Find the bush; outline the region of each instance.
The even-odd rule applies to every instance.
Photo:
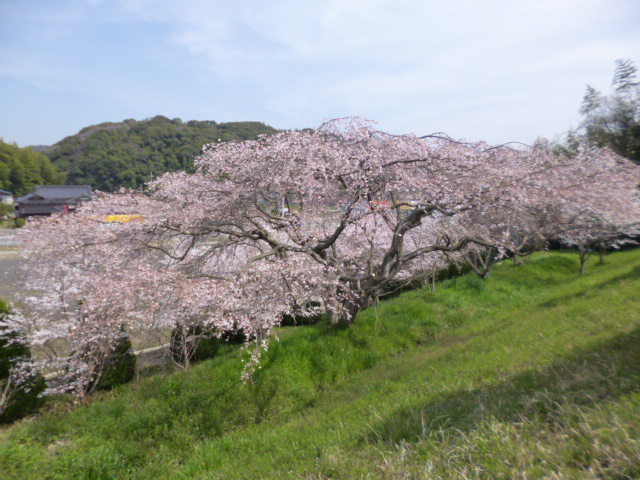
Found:
[[[43,376],[28,369],[22,370],[23,375],[16,376],[18,364],[31,359],[30,349],[24,338],[24,333],[11,321],[12,313],[6,301],[0,300],[0,423],[8,423],[23,417],[37,409],[43,401],[40,395],[46,386]]]
[[[0,202],[0,219],[4,220],[8,218],[8,216],[14,212],[14,208],[12,204],[8,204],[3,202]]]
[[[109,390],[119,385],[127,383],[134,378],[136,370],[136,363],[137,359],[133,351],[131,342],[128,333],[120,326],[120,333],[111,353],[103,359],[96,361],[95,352],[90,351],[91,346],[88,346],[79,352],[73,354],[82,361],[86,361],[92,365],[93,377],[83,386],[85,394],[90,394],[98,390]],[[72,372],[69,378],[73,378],[74,374]],[[78,380],[77,376],[74,380]]]
[[[131,342],[128,333],[127,335],[122,328],[123,333],[118,342],[113,353],[108,357],[103,375],[99,378],[97,389],[102,390],[109,390],[118,385],[124,384],[129,382],[134,378],[136,370],[136,357],[133,351]]]
[[[92,385],[91,391],[96,390],[110,390],[119,385],[125,384],[129,382],[135,377],[136,367],[136,356],[133,351],[131,342],[128,334],[121,328],[121,334],[113,352],[107,358],[103,367],[102,375],[98,378],[97,385]]]

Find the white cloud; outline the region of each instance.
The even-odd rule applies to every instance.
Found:
[[[484,136],[494,142],[563,130],[577,117],[577,109],[585,83],[606,90],[616,58],[640,59],[640,2],[625,0],[483,0],[432,1],[428,0],[245,0],[238,2],[215,0],[123,0],[78,2],[62,0],[58,3],[36,0],[0,9],[6,20],[0,26],[20,25],[24,42],[0,43],[0,75],[28,83],[33,88],[47,91],[69,88],[97,96],[106,95],[129,117],[140,111],[195,118],[239,119],[252,118],[283,127],[313,126],[329,116],[365,115],[396,131],[450,130],[454,135],[475,139]]]

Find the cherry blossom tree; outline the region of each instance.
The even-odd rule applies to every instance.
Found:
[[[125,191],[101,195],[72,215],[59,215],[47,221],[34,222],[23,231],[29,288],[42,293],[31,298],[33,340],[70,368],[78,393],[99,376],[101,361],[113,347],[121,326],[134,330],[171,329],[200,322],[220,334],[241,328],[251,343],[247,372],[255,365],[274,326],[287,314],[314,315],[325,311],[334,322],[352,323],[358,312],[377,300],[392,284],[434,274],[456,256],[472,255],[473,249],[488,249],[492,262],[516,252],[528,251],[555,231],[569,229],[587,209],[616,210],[612,215],[628,217],[637,211],[638,168],[613,155],[589,153],[571,159],[557,154],[545,143],[527,149],[458,142],[444,136],[391,135],[374,129],[369,122],[351,119],[330,121],[314,131],[286,132],[252,141],[208,144],[196,162],[196,173],[168,173],[150,184],[146,192]],[[618,183],[620,175],[628,175],[621,187],[632,189],[613,202],[608,188]]]
[[[288,258],[296,254],[304,264],[314,263],[330,270],[339,282],[340,308],[329,311],[337,320],[351,322],[357,313],[383,292],[389,282],[410,270],[412,265],[434,259],[444,252],[456,252],[471,244],[494,246],[496,239],[479,238],[471,227],[461,236],[451,230],[452,218],[487,205],[500,206],[547,189],[540,176],[558,160],[550,154],[484,145],[467,145],[442,137],[393,136],[374,130],[368,124],[331,122],[312,132],[290,132],[253,142],[233,143],[209,146],[197,163],[199,170],[195,175],[166,175],[151,185],[153,199],[171,204],[183,203],[186,207],[170,211],[172,226],[156,222],[158,235],[195,245],[201,237],[217,236],[219,241],[208,247],[209,251],[241,247],[254,249],[254,256],[248,259],[249,264],[268,258]],[[192,218],[184,218],[186,209]]]
[[[607,149],[598,149],[591,147],[580,150],[576,155],[574,173],[579,178],[584,178],[588,186],[583,189],[575,189],[564,197],[561,211],[562,219],[558,222],[567,225],[555,236],[561,243],[576,248],[580,256],[580,274],[584,273],[586,260],[595,249],[599,249],[602,256],[607,248],[616,248],[627,243],[637,243],[636,238],[640,233],[640,169],[630,161],[613,153]]]

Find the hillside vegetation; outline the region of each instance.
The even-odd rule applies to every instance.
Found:
[[[519,268],[504,261],[486,281],[470,275],[437,284],[435,294],[426,289],[408,292],[361,313],[354,326],[342,329],[321,325],[280,328],[251,384],[241,384],[243,351],[228,346],[215,358],[186,371],[160,372],[77,405],[63,399],[50,403],[47,412],[0,431],[0,462],[6,479],[57,478],[205,479],[292,478],[443,478],[561,479],[640,478],[640,250],[612,253],[601,266],[592,258],[584,276],[578,276],[579,263],[576,253],[541,253]]]
[[[56,168],[52,164],[48,157],[29,148],[21,148],[16,145],[5,143],[0,139],[0,189],[12,192],[16,198],[34,190],[36,185],[55,184],[64,183],[65,175],[58,172]]]
[[[193,157],[201,153],[204,144],[220,141],[255,139],[258,135],[275,133],[276,129],[259,122],[241,122],[219,123],[212,121],[193,121],[183,122],[179,119],[171,120],[160,115],[151,119],[140,121],[131,119],[118,123],[105,123],[84,128],[78,134],[67,137],[44,152],[61,172],[67,172],[67,181],[71,184],[90,184],[99,189],[107,191],[116,191],[121,187],[136,188],[165,172],[189,169],[193,166]]]

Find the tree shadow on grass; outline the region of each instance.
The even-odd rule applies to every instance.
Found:
[[[602,281],[596,284],[580,287],[574,294],[558,296],[540,303],[539,306],[543,308],[548,308],[560,305],[565,304],[568,299],[581,298],[589,295],[590,293],[598,291],[603,288],[616,286],[621,282],[640,278],[640,266],[636,266],[636,267],[627,272]]]
[[[441,430],[465,434],[476,429],[482,424],[493,422],[510,422],[543,421],[553,429],[562,414],[562,406],[594,407],[640,390],[640,326],[629,334],[619,335],[590,349],[580,351],[554,363],[542,370],[533,369],[505,379],[496,384],[481,386],[472,390],[461,389],[447,393],[437,399],[423,402],[390,412],[381,421],[370,425],[370,431],[362,436],[360,442],[368,444],[382,441],[394,444],[407,440],[411,441],[429,434],[429,432]]]

